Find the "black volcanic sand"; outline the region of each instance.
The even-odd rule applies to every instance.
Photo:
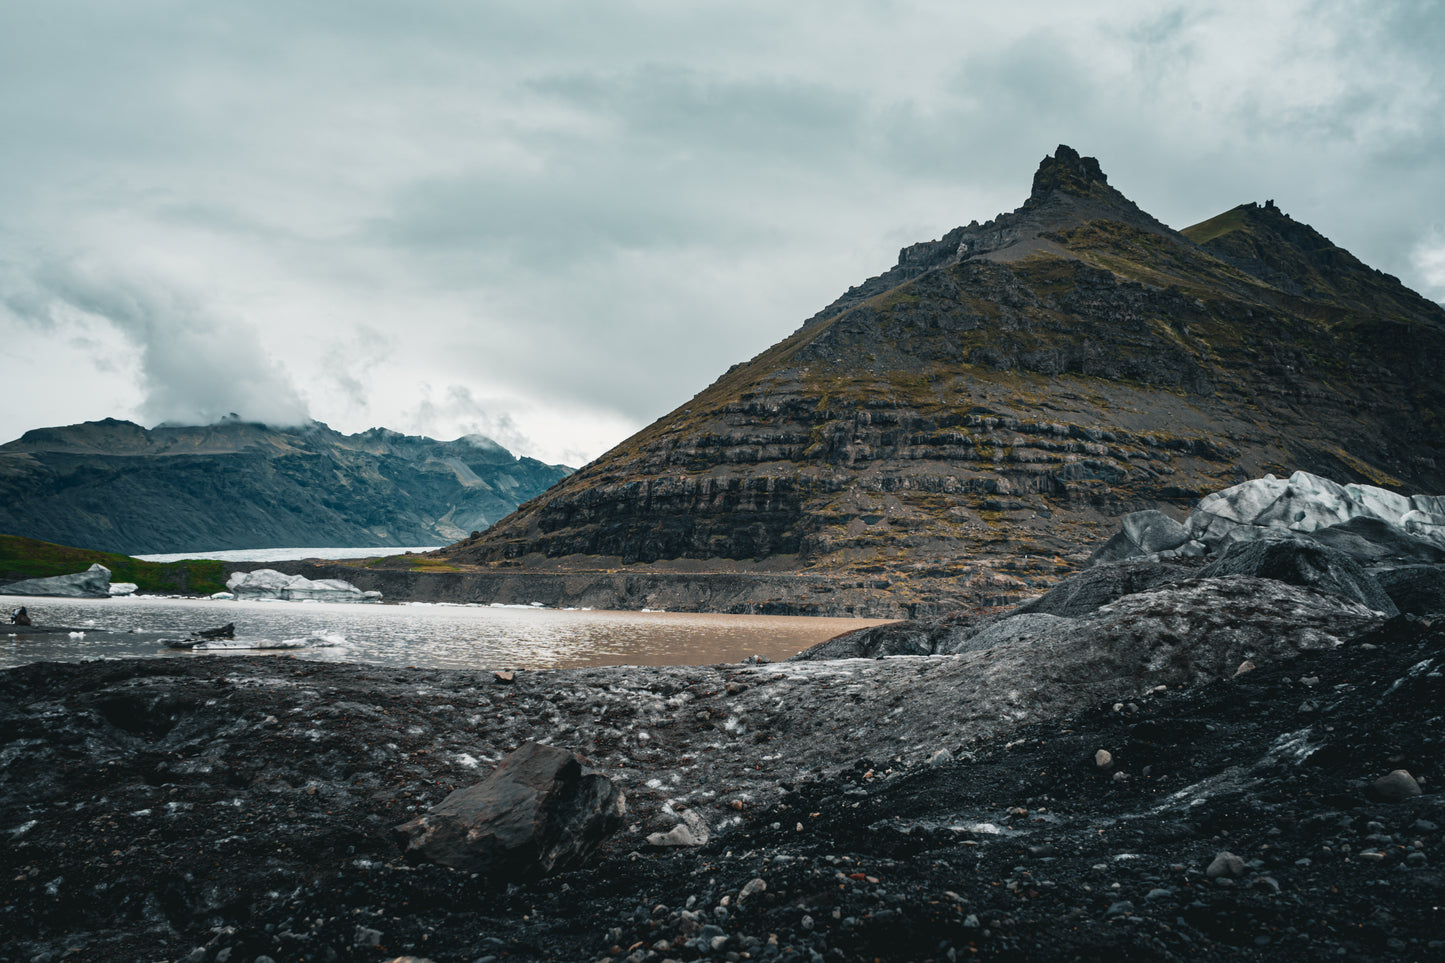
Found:
[[[437,961],[736,959],[795,960],[1445,958],[1442,737],[1445,733],[1445,624],[1397,619],[1338,647],[1267,665],[1230,680],[1099,702],[938,741],[957,758],[935,765],[894,758],[845,730],[830,746],[724,707],[775,666],[525,672],[509,687],[482,673],[379,669],[263,657],[33,665],[0,673],[0,960],[382,961],[409,954]],[[632,760],[603,767],[625,783],[635,815],[583,871],[502,889],[454,870],[405,862],[389,829],[482,775],[502,749],[528,732],[599,758]],[[838,700],[870,731],[887,731],[897,691],[934,659],[901,658],[836,666],[873,669],[877,699],[859,698],[833,675],[803,674],[778,698]],[[714,824],[739,819],[700,850],[647,851],[642,837],[676,822],[663,805],[684,793]],[[1374,779],[1400,767],[1420,778],[1425,795],[1393,803],[1375,797]],[[1204,871],[1221,849],[1245,861],[1241,877],[1211,882]],[[702,749],[736,719],[734,748]],[[930,707],[944,733],[952,707]],[[1113,767],[1094,765],[1099,748],[1113,753]],[[738,898],[753,879],[767,887]],[[679,771],[696,785],[669,785]]]

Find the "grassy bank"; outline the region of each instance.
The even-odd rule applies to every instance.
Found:
[[[113,582],[135,582],[142,592],[206,595],[225,589],[226,563],[218,560],[186,560],[169,563],[146,562],[125,555],[68,547],[16,536],[0,535],[0,582],[55,576],[80,572],[97,562],[110,569]]]

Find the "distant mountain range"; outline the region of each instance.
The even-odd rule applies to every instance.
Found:
[[[1202,495],[1250,477],[1301,470],[1413,492],[1445,492],[1445,311],[1266,202],[1245,204],[1180,232],[1149,216],[1110,184],[1096,160],[1063,146],[1039,165],[1028,198],[1017,210],[903,249],[895,267],[851,289],[793,333],[488,530],[443,553],[456,566],[504,569],[600,569],[641,564],[656,569],[839,573],[874,579],[920,598],[996,599],[1066,573],[1130,511],[1162,507],[1180,515]]]
[[[107,419],[70,426],[36,429],[0,448],[0,533],[132,555],[301,546],[404,546],[445,544],[485,528],[569,474],[571,469],[516,456],[488,438],[474,435],[447,442],[380,429],[345,436],[318,422],[295,428],[277,428],[231,419],[209,426],[161,426],[148,430],[131,422]]]

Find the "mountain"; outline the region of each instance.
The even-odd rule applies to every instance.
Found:
[[[486,531],[441,553],[455,565],[499,569],[601,569],[622,564],[651,568],[792,571],[872,578],[923,600],[951,597],[996,602],[1058,577],[1115,528],[1118,515],[1148,507],[1182,512],[1203,494],[1267,473],[1306,472],[1409,491],[1445,492],[1445,448],[1439,419],[1445,410],[1445,311],[1281,212],[1273,203],[1246,204],[1180,232],[1147,215],[1109,183],[1097,161],[1062,145],[1038,167],[1029,196],[1017,210],[903,249],[893,268],[851,289],[784,339]]]
[[[35,429],[0,448],[0,532],[113,552],[144,554],[297,546],[407,546],[445,543],[486,527],[570,473],[570,469],[516,456],[489,439],[474,435],[447,442],[377,428],[344,436],[317,421],[297,428],[276,428],[232,418],[209,426],[161,426],[148,430],[131,422],[109,419],[64,427]]]

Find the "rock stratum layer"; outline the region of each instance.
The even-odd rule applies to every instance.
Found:
[[[1178,233],[1146,214],[1111,186],[1096,162],[1064,146],[1039,166],[1028,201],[1013,212],[902,250],[894,268],[852,289],[793,333],[484,533],[444,551],[458,567],[526,570],[690,566],[840,573],[893,580],[894,594],[909,595],[911,585],[940,584],[964,599],[1026,593],[1082,563],[1080,553],[1114,530],[1119,515],[1144,509],[1184,510],[1202,495],[1253,477],[1305,470],[1337,479],[1416,491],[1445,491],[1439,414],[1445,409],[1445,311],[1267,204],[1246,204]]]
[[[570,469],[515,456],[486,437],[470,436],[447,442],[380,429],[347,436],[316,422],[296,428],[277,428],[231,420],[208,426],[161,426],[150,430],[126,421],[110,419],[65,427],[38,429],[0,447],[0,532],[93,549],[138,554],[302,546],[412,546],[448,542],[485,527],[567,475]]]

